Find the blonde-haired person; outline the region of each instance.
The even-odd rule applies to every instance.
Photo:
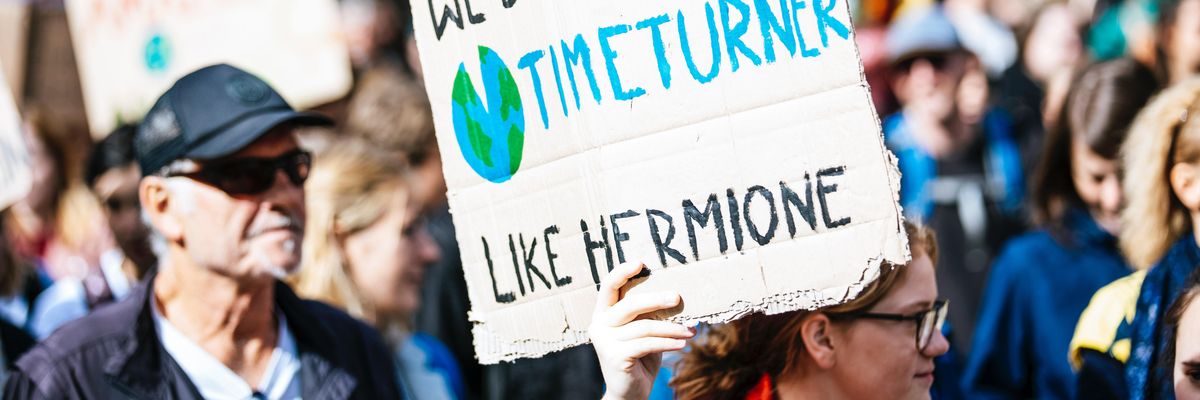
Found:
[[[677,374],[669,383],[681,399],[928,399],[933,382],[934,358],[947,352],[950,346],[940,329],[948,309],[944,299],[939,301],[934,268],[938,253],[932,230],[907,225],[913,259],[904,267],[881,266],[880,276],[848,303],[811,311],[799,311],[775,315],[754,314],[717,327],[694,339],[695,331],[679,324],[638,318],[643,314],[675,307],[681,300],[677,293],[649,293],[620,297],[620,289],[643,268],[631,263],[615,269],[603,280],[589,333],[598,353],[607,386],[606,399],[646,399],[661,365],[661,353],[689,348],[677,366]]]
[[[393,348],[401,386],[412,399],[454,399],[463,397],[462,379],[455,361],[447,349],[433,337],[410,331],[411,319],[419,304],[422,280],[426,266],[438,258],[438,251],[421,224],[419,205],[412,199],[407,166],[403,160],[363,139],[339,138],[315,157],[313,170],[306,183],[306,234],[304,238],[302,268],[291,282],[299,295],[330,303],[375,326]]]
[[[1158,334],[1163,315],[1174,298],[1178,296],[1187,277],[1200,263],[1200,243],[1194,233],[1200,223],[1200,76],[1175,84],[1155,97],[1138,116],[1123,147],[1124,193],[1129,202],[1121,214],[1123,227],[1119,243],[1130,264],[1140,271],[1100,289],[1080,318],[1069,354],[1074,364],[1093,376],[1081,375],[1081,382],[1103,382],[1120,397],[1134,399],[1170,397],[1172,390],[1154,365],[1165,346],[1165,339]]]

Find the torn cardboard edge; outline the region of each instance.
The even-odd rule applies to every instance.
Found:
[[[662,319],[678,323],[726,323],[754,313],[772,315],[801,310],[814,310],[851,301],[878,278],[882,265],[886,262],[898,268],[907,264],[912,258],[909,240],[904,229],[904,219],[898,201],[895,206],[898,246],[902,251],[900,260],[891,260],[884,254],[877,254],[864,260],[859,280],[848,285],[818,289],[807,289],[762,297],[756,301],[738,301],[726,307],[721,311],[705,315],[688,317],[668,317]],[[564,323],[565,328],[559,340],[524,339],[515,341],[506,339],[489,329],[487,323],[480,320],[472,310],[469,314],[473,325],[472,330],[477,359],[483,364],[488,365],[512,361],[523,358],[538,358],[547,354],[590,343],[587,329],[573,329],[569,323]],[[885,162],[893,199],[898,200],[900,175],[896,158],[884,147]],[[557,301],[557,307],[563,308],[563,315],[567,313],[561,296],[539,299],[535,302]],[[863,225],[884,220],[876,220],[854,224]],[[888,246],[883,246],[880,253],[887,252]],[[468,280],[469,287],[475,283]],[[760,263],[759,272],[764,267]],[[580,288],[574,291],[590,289]]]

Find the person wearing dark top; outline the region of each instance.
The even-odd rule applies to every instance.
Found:
[[[123,299],[62,327],[19,360],[3,391],[6,399],[223,398],[401,399],[392,358],[376,331],[327,305],[300,299],[278,280],[298,268],[304,221],[304,182],[312,165],[309,154],[298,147],[295,131],[299,127],[330,124],[324,116],[296,112],[264,81],[240,69],[224,64],[202,68],[179,79],[151,108],[134,139],[140,172],[139,199],[152,231],[151,241],[160,261],[153,276]]]
[[[36,344],[33,338],[28,333],[5,320],[0,319],[0,350],[4,359],[4,368],[10,370],[15,368],[16,361]]]
[[[32,300],[40,288],[36,274],[30,266],[20,263],[12,253],[8,242],[0,234],[0,296],[4,297],[19,296],[24,296],[28,304],[32,304]],[[4,318],[0,318],[0,355],[4,371],[0,371],[0,384],[4,381],[6,375],[5,371],[13,369],[17,360],[35,345],[35,341],[27,331]],[[0,204],[0,214],[4,212],[6,205]],[[0,215],[0,231],[2,231],[2,225],[4,218]]]
[[[998,109],[989,111],[975,124],[969,123],[960,112],[957,102],[959,87],[970,64],[978,61],[962,47],[955,29],[939,6],[910,11],[892,24],[887,43],[893,73],[892,86],[903,108],[883,121],[883,130],[887,146],[896,154],[901,174],[900,202],[906,217],[926,223],[938,232],[938,240],[944,249],[937,272],[940,292],[956,305],[950,312],[949,323],[955,329],[951,342],[960,354],[968,353],[975,318],[990,257],[1007,238],[1021,231],[1024,179],[1018,147],[1011,135],[1011,119]]]
[[[1200,222],[1200,117],[1200,77],[1194,77],[1169,87],[1154,98],[1139,114],[1122,149],[1124,170],[1123,189],[1128,202],[1121,215],[1120,246],[1127,259],[1138,271],[1107,286],[1096,293],[1079,321],[1072,345],[1072,356],[1078,358],[1088,353],[1109,377],[1115,363],[1124,363],[1124,382],[1117,380],[1107,387],[1123,391],[1107,394],[1107,398],[1147,399],[1171,399],[1173,395],[1167,372],[1156,366],[1172,337],[1161,329],[1166,310],[1183,289],[1187,276],[1200,266],[1200,245],[1195,234]],[[1083,369],[1090,368],[1085,357]],[[1082,381],[1080,387],[1090,384]]]
[[[1075,378],[1066,354],[1076,323],[1095,290],[1131,272],[1120,253],[1115,236],[1120,230],[1119,212],[1123,203],[1118,152],[1138,111],[1149,101],[1156,85],[1152,71],[1132,59],[1121,59],[1091,66],[1078,77],[1058,125],[1049,132],[1042,161],[1035,177],[1032,205],[1041,228],[1009,241],[992,267],[980,312],[971,354],[962,381],[971,398],[1012,398],[1075,399]]]

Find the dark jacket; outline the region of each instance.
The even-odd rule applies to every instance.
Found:
[[[158,339],[149,302],[153,297],[152,284],[143,284],[136,287],[125,300],[100,309],[61,328],[19,360],[6,385],[3,399],[197,399],[201,396],[178,364],[165,350]],[[301,362],[300,380],[304,399],[395,399],[401,397],[390,352],[374,330],[331,307],[318,302],[301,300],[285,284],[277,283],[275,289],[275,305],[282,311],[296,340]]]
[[[1183,291],[1189,275],[1200,266],[1200,251],[1194,234],[1188,234],[1177,240],[1160,261],[1148,271],[1139,293],[1133,327],[1130,356],[1125,370],[1130,400],[1153,399],[1175,399],[1170,368],[1163,368],[1157,365],[1169,343],[1174,343],[1173,331],[1165,328],[1162,321],[1171,304]]]
[[[1098,226],[1085,210],[1073,209],[1063,216],[1061,233],[1043,229],[1012,239],[993,265],[984,295],[971,354],[964,372],[964,385],[970,399],[1009,399],[1026,398],[1049,399],[1074,399],[1076,377],[1068,361],[1068,348],[1080,316],[1097,289],[1132,272],[1118,251],[1116,238]]]
[[[0,319],[0,351],[2,351],[6,363],[3,367],[9,369],[15,368],[16,361],[24,354],[34,347],[36,342],[27,332],[5,320]]]

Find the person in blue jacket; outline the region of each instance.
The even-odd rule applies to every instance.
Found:
[[[950,310],[949,322],[954,328],[953,346],[960,355],[968,353],[989,264],[1006,241],[1024,231],[1025,172],[1011,117],[1002,109],[991,107],[972,108],[959,103],[959,96],[971,72],[979,69],[978,58],[962,45],[956,28],[941,5],[929,5],[908,10],[891,24],[885,44],[891,85],[902,109],[882,120],[885,145],[895,154],[901,174],[899,200],[906,218],[926,224],[936,231],[942,251],[937,272],[940,292],[956,306]]]
[[[1119,250],[1116,237],[1121,228],[1120,213],[1123,202],[1118,152],[1138,111],[1149,101],[1157,84],[1151,71],[1134,60],[1120,59],[1090,66],[1078,77],[1056,126],[1047,133],[1046,146],[1035,180],[1032,203],[1036,221],[1042,228],[1011,240],[994,263],[981,306],[974,341],[962,379],[968,398],[1012,398],[1075,399],[1075,377],[1068,360],[1068,349],[1077,320],[1095,291],[1131,272]]]
[[[1195,234],[1200,220],[1200,77],[1194,77],[1173,85],[1156,98],[1142,113],[1135,125],[1134,135],[1125,146],[1128,175],[1125,192],[1134,196],[1122,216],[1127,227],[1121,236],[1123,249],[1134,266],[1147,270],[1137,297],[1135,311],[1131,326],[1131,344],[1125,371],[1128,398],[1136,400],[1148,398],[1169,399],[1174,398],[1169,371],[1156,367],[1169,343],[1173,341],[1170,333],[1162,330],[1164,315],[1170,304],[1183,290],[1188,276],[1200,266],[1200,245]]]

